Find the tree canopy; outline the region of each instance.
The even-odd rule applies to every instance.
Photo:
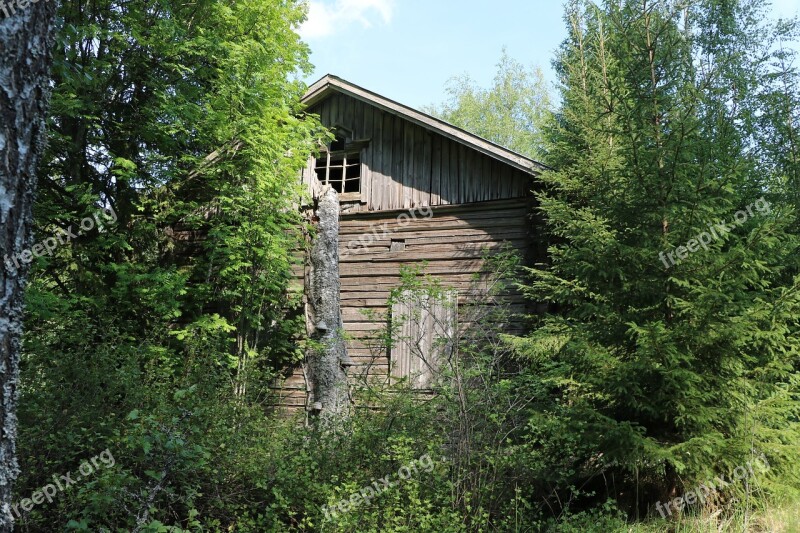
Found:
[[[504,51],[497,65],[497,70],[491,88],[481,88],[467,73],[451,78],[446,88],[448,98],[443,104],[431,106],[425,110],[435,116],[521,154],[538,160],[544,157],[542,129],[552,105],[550,92],[541,69],[526,66],[512,58]]]

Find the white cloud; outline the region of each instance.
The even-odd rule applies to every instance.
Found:
[[[366,28],[371,27],[374,21],[379,18],[384,25],[390,23],[393,15],[393,0],[336,0],[332,1],[316,0],[310,0],[307,20],[300,26],[299,33],[306,40],[310,39],[327,37],[346,30],[351,23],[359,23]]]

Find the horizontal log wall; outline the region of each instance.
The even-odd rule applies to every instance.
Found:
[[[362,201],[343,203],[343,211],[351,212],[407,209],[418,206],[452,205],[524,197],[532,187],[532,176],[457,142],[352,97],[335,93],[308,110],[318,115],[326,127],[342,127],[351,132],[354,139],[369,139],[369,144],[362,150]],[[303,181],[312,191],[316,181],[312,159],[303,173]]]
[[[443,285],[458,289],[460,307],[471,300],[475,274],[484,268],[484,249],[496,250],[506,242],[526,257],[531,253],[529,206],[527,200],[523,198],[419,210],[374,213],[342,216],[340,231],[340,263],[341,303],[345,330],[352,339],[348,343],[348,353],[355,363],[348,373],[355,382],[367,377],[383,380],[389,375],[389,354],[371,347],[370,336],[378,333],[386,324],[381,318],[388,315],[387,301],[391,290],[400,286],[400,267],[427,264],[423,272],[438,278]],[[301,367],[296,369],[282,384],[279,391],[279,405],[291,409],[304,408],[306,400],[305,383]],[[508,297],[514,311],[525,311],[524,300],[518,293]],[[297,284],[302,286],[304,270],[298,266],[295,272]],[[392,251],[392,241],[397,245],[402,241],[403,251]]]

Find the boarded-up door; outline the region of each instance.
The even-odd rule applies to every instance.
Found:
[[[457,315],[457,291],[444,291],[431,294],[427,292],[405,291],[400,299],[392,305],[392,322],[396,337],[390,353],[391,376],[397,380],[406,379],[413,389],[429,389],[435,377],[439,375],[442,363],[450,358],[453,354],[455,339]]]

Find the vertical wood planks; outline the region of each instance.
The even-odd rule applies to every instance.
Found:
[[[426,141],[427,131],[420,127],[414,126],[414,139],[412,155],[413,165],[413,177],[411,195],[411,205],[408,207],[413,207],[421,205],[423,194],[429,191],[429,180],[425,180],[426,171],[424,157],[424,152]]]
[[[333,95],[330,99],[330,111],[329,109],[330,117],[330,122],[326,125],[330,128],[335,128],[338,124],[340,119],[338,111],[339,109],[339,94]]]
[[[373,106],[358,102],[361,109],[361,131],[356,133],[359,138],[371,138],[370,142],[362,152],[363,159],[361,163],[361,192],[362,198],[368,202],[371,195],[371,187],[373,183],[372,172],[374,155],[375,151],[373,125]]]
[[[414,146],[416,126],[407,122],[404,126],[404,135],[403,140],[405,171],[401,176],[401,182],[402,208],[407,209],[411,208],[413,190],[416,184],[414,177]]]
[[[479,201],[485,201],[491,199],[491,191],[492,179],[491,179],[493,159],[486,156],[482,156],[482,170],[479,182],[481,185],[481,193]]]
[[[362,154],[362,197],[365,204],[353,205],[352,210],[370,210],[408,209],[425,205],[446,205],[479,202],[527,196],[533,182],[528,174],[463,144],[361,100],[342,94],[334,94],[315,105],[309,111],[319,114],[321,122],[331,129],[340,126],[350,131],[355,139],[369,139],[367,147]],[[303,172],[303,182],[307,181],[309,170]]]
[[[458,147],[458,193],[454,195],[453,203],[457,204],[461,203],[465,203],[469,186],[468,151],[464,145],[459,144]]]
[[[452,141],[448,140],[450,159],[446,190],[447,194],[445,204],[455,204],[459,203],[459,195],[461,176],[461,168],[459,156],[459,144]]]
[[[457,294],[454,290],[444,292],[441,299],[432,297],[432,295],[407,290],[400,299],[394,303],[391,310],[392,318],[400,324],[399,339],[392,347],[390,356],[391,376],[397,380],[405,378],[414,389],[425,389],[430,387],[438,372],[442,359],[450,356],[449,352],[455,335],[457,319]]]
[[[389,191],[390,195],[388,203],[389,208],[397,208],[402,206],[403,202],[402,187],[403,189],[403,178],[405,170],[404,161],[404,127],[406,122],[399,117],[395,116],[393,122],[392,154],[393,164],[389,187]]]
[[[378,191],[372,195],[379,199],[374,209],[384,209],[388,208],[389,191],[391,183],[392,167],[392,148],[393,116],[389,113],[383,113],[382,116],[380,155],[381,162],[380,167],[380,175],[381,179],[380,184],[376,184],[372,187],[379,187]]]
[[[512,187],[513,173],[511,168],[506,165],[504,165],[502,169],[502,173],[501,186],[499,193],[500,198],[506,198],[510,197]]]
[[[370,144],[370,150],[371,154],[370,163],[370,182],[368,185],[369,195],[365,196],[367,199],[369,209],[379,209],[375,206],[381,202],[377,201],[375,190],[381,188],[383,183],[382,167],[383,139],[382,131],[383,127],[383,113],[377,109],[373,109],[372,116],[372,134]]]
[[[440,135],[434,135],[431,135],[431,174],[430,201],[429,205],[439,205],[441,197],[441,187],[442,165],[443,153],[442,149],[443,139]]]
[[[432,164],[433,134],[427,130],[420,128],[423,134],[423,138],[421,175],[421,182],[419,186],[419,200],[416,206],[424,206],[431,205],[432,179]],[[421,155],[418,152],[417,156]]]
[[[338,114],[339,118],[338,123],[345,128],[352,131],[352,120],[353,116],[352,114],[353,108],[352,106],[353,100],[345,95],[339,95],[339,107]]]

